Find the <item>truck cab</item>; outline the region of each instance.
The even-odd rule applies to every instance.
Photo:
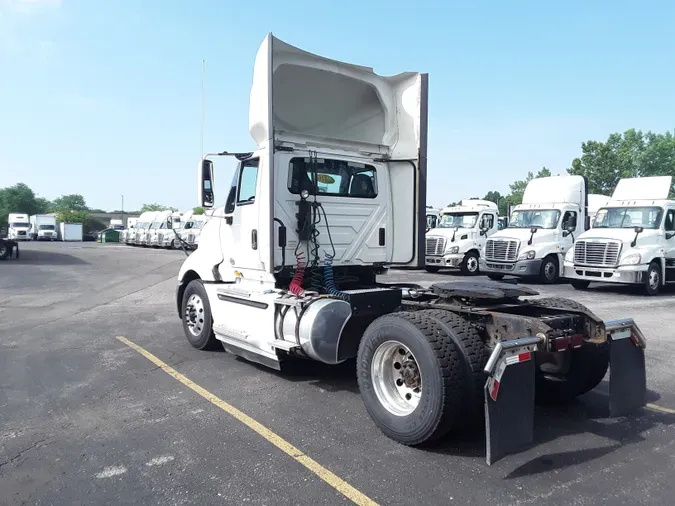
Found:
[[[489,201],[474,199],[460,201],[460,205],[444,208],[441,212],[437,227],[427,232],[426,237],[426,271],[431,272],[437,272],[442,268],[459,268],[464,275],[475,275],[479,273],[479,265],[480,251],[484,248],[487,238],[498,231],[498,210],[496,204]]]
[[[199,243],[202,231],[204,226],[208,221],[210,217],[204,214],[205,215],[191,215],[186,221],[180,233],[183,241],[187,244],[190,249],[196,249]]]
[[[582,176],[553,176],[533,179],[527,186],[521,204],[517,205],[512,212],[507,227],[499,231],[487,240],[480,259],[480,269],[491,279],[501,279],[506,275],[521,277],[535,277],[546,283],[555,283],[559,278],[564,256],[572,246],[574,239],[587,229],[587,182]]]
[[[598,282],[643,285],[648,296],[658,294],[664,285],[675,282],[675,201],[667,199],[671,186],[672,176],[621,179],[608,203],[597,211],[592,228],[578,237],[573,249],[567,252],[564,263],[564,276],[570,279],[573,286],[578,289],[587,289],[591,282]]]
[[[30,239],[29,230],[30,232],[30,220],[28,214],[14,213],[10,213],[8,216],[8,239],[16,241],[26,241]]]
[[[143,212],[138,219],[135,227],[135,231],[132,235],[132,244],[143,246],[147,245],[147,236],[149,229],[151,225],[155,220],[156,212]]]
[[[120,241],[127,244],[131,244],[131,239],[134,237],[136,224],[139,218],[131,217],[127,219],[126,227],[120,232]]]
[[[148,246],[156,247],[160,247],[164,241],[164,237],[168,237],[171,232],[170,228],[168,224],[173,222],[169,219],[173,213],[172,211],[161,211],[156,214],[153,222],[152,222],[146,235],[146,242]]]

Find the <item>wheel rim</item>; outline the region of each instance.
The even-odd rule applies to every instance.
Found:
[[[474,256],[470,256],[467,260],[466,264],[467,268],[468,271],[472,273],[476,272],[478,269],[478,259]]]
[[[192,294],[188,299],[185,310],[185,320],[191,334],[196,337],[200,335],[204,326],[204,306],[202,298],[196,294]]]
[[[375,392],[381,404],[391,413],[397,416],[405,416],[411,414],[416,408],[420,401],[422,389],[421,375],[415,357],[407,347],[400,342],[391,340],[383,343],[375,350],[371,365],[371,374]]]
[[[7,247],[3,244],[1,245],[0,246],[0,257],[2,257],[6,255],[7,253]]]
[[[555,264],[551,261],[549,261],[545,264],[544,269],[544,273],[545,277],[549,280],[553,280],[555,277],[556,272],[556,268]]]
[[[649,287],[653,290],[657,289],[660,283],[660,277],[657,269],[651,269],[649,273],[648,281],[649,285]]]

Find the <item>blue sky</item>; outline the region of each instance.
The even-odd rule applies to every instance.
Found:
[[[421,2],[378,1],[276,1],[234,2],[195,0],[0,0],[0,188],[22,181],[48,199],[67,193],[82,193],[91,207],[118,209],[123,193],[127,210],[148,202],[158,202],[184,209],[196,205],[196,167],[200,156],[201,60],[207,60],[205,150],[247,150],[254,146],[248,134],[248,98],[254,55],[267,32],[303,49],[336,59],[374,67],[378,73],[391,74],[409,70],[430,73],[429,154],[429,204],[439,205],[496,190],[507,192],[508,183],[546,165],[555,173],[565,171],[585,140],[605,140],[608,134],[634,127],[661,132],[675,129],[675,1],[471,1]],[[230,178],[215,176],[221,197]]]

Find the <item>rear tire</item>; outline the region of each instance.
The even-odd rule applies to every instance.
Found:
[[[588,288],[590,284],[590,281],[573,279],[570,283],[571,283],[572,287],[576,289],[577,290],[584,290]]]
[[[499,281],[503,279],[504,277],[504,275],[500,274],[496,274],[488,273],[487,276],[490,280]]]
[[[402,312],[385,315],[375,320],[366,330],[362,338],[357,355],[357,374],[359,386],[366,409],[373,421],[385,435],[398,442],[407,445],[417,445],[435,441],[460,425],[466,415],[463,406],[466,395],[466,378],[459,348],[436,320],[420,312]],[[406,382],[398,376],[396,371],[407,373]],[[419,387],[417,393],[414,388],[419,379]]]
[[[183,295],[181,307],[184,332],[188,341],[195,348],[201,350],[211,350],[216,349],[220,346],[220,342],[216,339],[212,327],[212,319],[211,310],[207,294],[201,280],[197,279],[191,281],[187,286]]]
[[[4,260],[8,258],[11,250],[8,244],[3,241],[0,241],[0,260]]]
[[[429,273],[435,273],[439,272],[440,268],[438,267],[428,266],[424,269]]]
[[[645,292],[648,296],[658,295],[660,291],[661,285],[661,267],[658,262],[653,261],[649,266],[646,277],[644,286]]]
[[[548,377],[539,369],[537,370],[536,397],[537,402],[547,404],[568,402],[576,397],[584,394],[595,388],[605,376],[609,367],[610,353],[609,343],[598,345],[586,343],[583,347],[562,353],[568,354],[567,361],[567,371],[554,377]]]
[[[471,276],[479,274],[479,258],[477,253],[472,251],[466,254],[464,258],[460,267],[461,273],[464,275],[471,275]]]

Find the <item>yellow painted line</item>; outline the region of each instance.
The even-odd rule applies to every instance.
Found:
[[[333,473],[306,455],[293,445],[252,418],[195,383],[143,348],[122,336],[118,336],[117,339],[142,355],[172,377],[224,411],[228,413],[308,469],[351,501],[360,506],[377,506],[377,503],[353,487]]]
[[[647,405],[646,403],[646,408],[656,411],[668,414],[675,414],[675,409],[672,409],[659,406],[654,404],[648,403]]]

